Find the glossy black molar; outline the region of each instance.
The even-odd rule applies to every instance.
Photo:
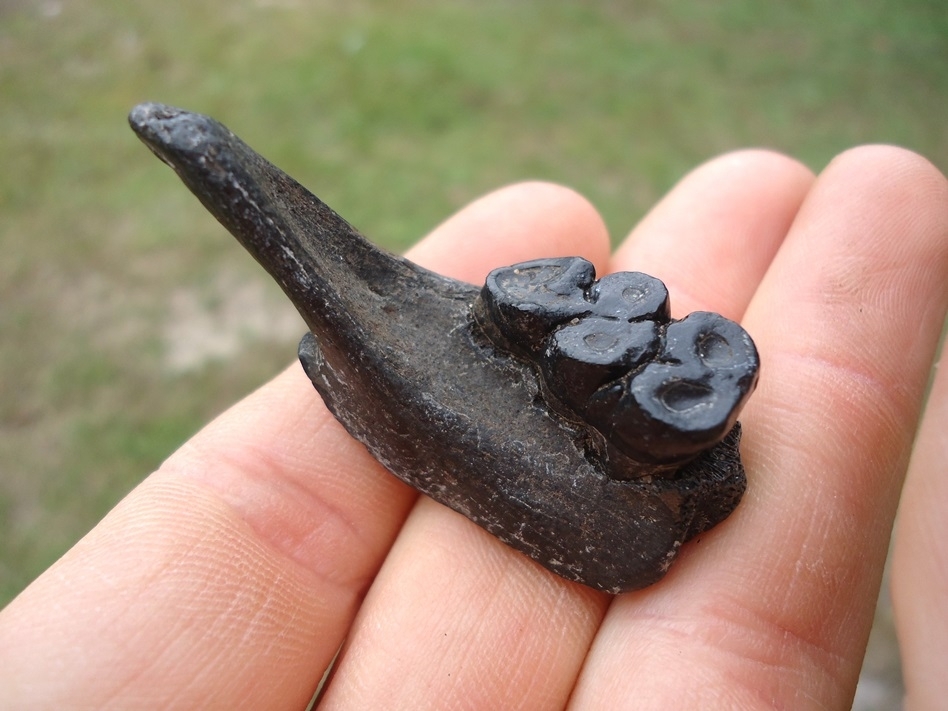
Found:
[[[622,450],[638,461],[662,464],[677,464],[687,461],[723,439],[735,424],[740,410],[756,386],[759,367],[759,357],[750,336],[739,325],[717,314],[705,312],[694,312],[683,319],[668,325],[660,357],[629,377],[615,412],[613,434]]]
[[[659,281],[641,274],[608,275],[597,282],[591,264],[578,258],[534,261],[494,272],[481,289],[433,273],[375,247],[317,197],[260,156],[214,119],[164,105],[144,104],[130,112],[131,127],[280,284],[309,327],[298,348],[303,367],[332,414],[394,475],[469,519],[558,575],[611,593],[640,588],[661,579],[685,541],[724,520],[738,504],[746,484],[739,453],[740,425],[733,421],[756,380],[756,353],[738,325],[698,315],[677,323],[669,320],[667,294]],[[692,458],[678,467],[666,462],[682,455]],[[660,465],[639,462],[636,458],[662,460]]]
[[[665,286],[659,279],[640,272],[617,272],[605,276],[590,286],[587,297],[595,303],[594,313],[603,317],[631,321],[649,320],[666,324],[670,319],[670,308],[668,292]]]
[[[630,323],[594,316],[589,316],[568,323],[550,334],[539,362],[544,379],[550,392],[563,403],[576,412],[583,413],[589,400],[598,389],[636,369],[644,362],[653,358],[661,347],[661,335],[658,324],[652,321]]]
[[[535,260],[496,270],[489,273],[474,310],[478,320],[494,341],[515,352],[526,354],[537,354],[545,345],[546,338],[554,327],[592,311],[592,305],[585,297],[585,290],[593,283],[595,272],[592,263],[580,258],[568,257]]]

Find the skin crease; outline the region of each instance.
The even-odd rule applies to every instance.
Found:
[[[728,521],[686,546],[665,580],[648,589],[612,599],[554,576],[446,508],[417,496],[379,467],[328,414],[296,365],[207,426],[125,499],[93,531],[0,613],[0,706],[14,708],[303,708],[341,641],[347,640],[320,709],[849,708],[870,625],[888,538],[948,298],[948,183],[922,158],[892,147],[865,147],[842,154],[816,178],[789,158],[762,151],[733,153],[698,167],[658,204],[609,259],[605,229],[592,207],[567,189],[541,184],[516,185],[485,197],[441,225],[409,255],[428,268],[479,284],[490,267],[536,257],[578,254],[593,260],[600,274],[611,268],[647,271],[667,282],[675,315],[706,308],[743,321],[762,353],[761,383],[743,416],[749,493]],[[944,698],[944,681],[933,666],[947,648],[944,620],[948,492],[937,466],[944,461],[948,390],[943,374],[933,392],[902,505],[893,584],[912,711]]]

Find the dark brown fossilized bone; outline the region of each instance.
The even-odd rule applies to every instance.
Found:
[[[596,281],[591,263],[579,258],[540,260],[494,270],[482,289],[443,277],[377,248],[311,193],[250,149],[221,124],[205,116],[157,104],[143,104],[129,114],[133,129],[280,284],[310,327],[298,350],[304,369],[334,415],[391,472],[420,491],[449,506],[562,577],[613,593],[641,588],[662,578],[683,542],[724,520],[738,504],[746,484],[739,454],[738,412],[757,383],[758,357],[751,339],[738,325],[715,314],[695,313],[679,321],[670,320],[666,288],[656,278],[634,273],[611,274]]]

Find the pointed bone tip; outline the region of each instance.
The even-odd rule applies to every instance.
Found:
[[[183,110],[160,103],[149,102],[136,105],[128,115],[129,124],[136,133],[143,138],[151,137],[160,126],[169,120],[177,118],[187,113]]]
[[[170,164],[174,164],[173,157],[181,157],[185,154],[203,154],[209,145],[229,142],[233,137],[229,131],[210,117],[160,103],[149,102],[137,105],[129,113],[128,120],[131,127],[141,140],[153,150],[161,159]]]

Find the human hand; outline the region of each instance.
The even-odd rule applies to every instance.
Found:
[[[818,179],[790,159],[760,151],[730,154],[696,169],[662,201],[610,258],[606,229],[592,208],[570,190],[539,184],[514,186],[485,197],[440,226],[408,256],[431,269],[480,284],[491,267],[538,257],[582,254],[596,264],[598,273],[638,269],[665,280],[675,316],[708,309],[744,323],[762,353],[761,381],[742,417],[749,492],[729,520],[687,545],[665,579],[651,588],[613,598],[559,578],[502,544],[458,514],[416,494],[381,468],[330,416],[297,364],[207,426],[116,507],[93,531],[0,613],[0,700],[12,708],[303,708],[343,640],[343,650],[320,708],[848,708],[860,667],[906,463],[948,299],[948,184],[928,163],[899,149],[870,146],[841,155]],[[948,650],[945,605],[925,567],[948,569],[948,524],[936,512],[948,505],[948,483],[936,476],[948,453],[948,377],[941,373],[906,493],[895,590],[909,689],[919,702],[948,696],[945,676],[931,671]]]

